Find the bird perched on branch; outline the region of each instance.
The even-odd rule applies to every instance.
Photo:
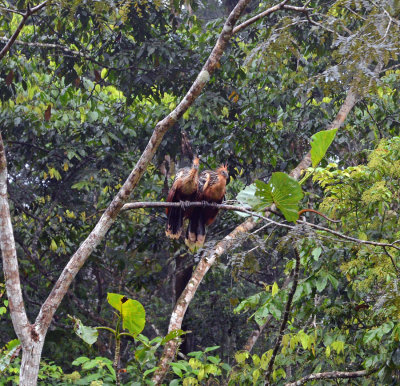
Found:
[[[198,178],[199,158],[195,156],[191,168],[187,167],[178,170],[172,186],[167,197],[167,202],[193,201],[196,197],[198,188]],[[173,239],[178,239],[181,235],[183,224],[183,219],[189,215],[191,208],[185,208],[183,202],[181,207],[174,207],[166,208],[167,219],[166,234],[167,236]]]
[[[196,201],[204,201],[210,203],[222,203],[224,197],[226,192],[226,183],[229,176],[227,168],[227,165],[222,165],[214,171],[208,170],[201,172],[198,182],[198,188],[196,197]],[[203,206],[205,207],[194,208],[189,217],[189,223],[186,234],[185,242],[191,251],[195,251],[203,246],[205,239],[206,229],[204,228],[214,222],[219,210],[218,208],[209,207]]]

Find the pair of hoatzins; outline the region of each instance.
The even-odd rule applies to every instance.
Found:
[[[203,201],[211,203],[221,203],[225,195],[228,176],[227,165],[223,165],[214,171],[210,170],[205,170],[198,174],[199,162],[199,158],[194,158],[192,167],[180,169],[177,173],[174,181],[167,198],[167,202],[193,201]],[[183,204],[179,207],[166,208],[167,218],[166,235],[171,238],[178,239],[182,232],[184,218],[189,218],[189,223],[184,241],[191,251],[195,251],[202,247],[205,241],[206,227],[214,222],[219,210],[211,207],[186,207]]]

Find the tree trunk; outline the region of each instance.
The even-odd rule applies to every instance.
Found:
[[[23,347],[22,352],[22,361],[20,371],[20,379],[19,386],[35,386],[37,383],[37,379],[40,365],[41,355],[42,350],[44,342],[44,335],[42,338],[38,338],[38,341],[34,341],[32,338],[32,343],[27,347]]]

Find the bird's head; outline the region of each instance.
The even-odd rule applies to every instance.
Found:
[[[217,169],[217,173],[224,177],[226,179],[230,178],[229,177],[228,166],[228,164],[224,164],[222,165]]]
[[[193,159],[192,163],[192,167],[197,170],[199,169],[199,157],[197,156],[196,155]]]

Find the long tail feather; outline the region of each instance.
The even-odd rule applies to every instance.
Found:
[[[189,219],[189,224],[186,232],[185,243],[192,252],[196,252],[199,249],[204,245],[205,237],[205,224],[203,215],[202,208],[195,208],[192,213]]]
[[[173,208],[169,208],[168,215],[168,217],[166,229],[166,236],[173,239],[178,239],[180,236],[182,232],[183,222],[183,212],[181,208],[177,207],[171,207]]]

